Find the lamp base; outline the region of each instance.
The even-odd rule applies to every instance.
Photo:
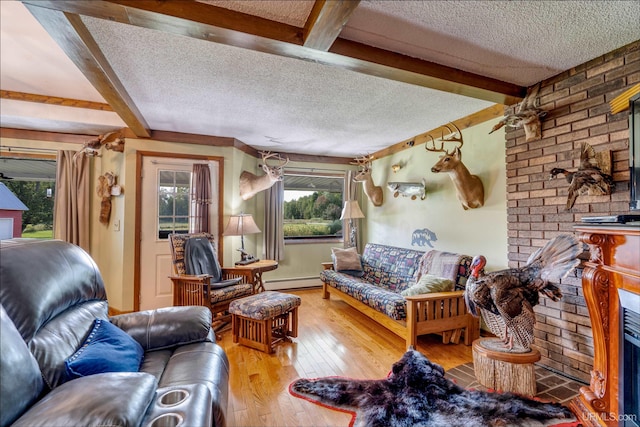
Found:
[[[241,260],[235,263],[235,265],[246,265],[260,261],[252,255],[248,253],[242,249],[238,249],[241,253]]]

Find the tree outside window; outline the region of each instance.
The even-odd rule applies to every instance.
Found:
[[[343,200],[344,175],[330,175],[284,174],[284,199],[283,214],[284,220],[283,226],[285,240],[308,239],[342,239],[342,222],[340,218]]]

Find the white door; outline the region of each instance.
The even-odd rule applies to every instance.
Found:
[[[140,260],[140,310],[145,310],[169,306],[173,303],[171,279],[167,278],[173,274],[171,252],[168,235],[173,232],[189,232],[191,217],[191,172],[193,163],[203,163],[192,159],[181,159],[144,156],[142,164],[141,225]],[[212,234],[218,235],[217,225],[218,211],[217,196],[213,193],[211,211]],[[209,162],[211,172],[213,192],[217,189],[218,173],[218,162]]]
[[[0,239],[10,239],[15,236],[13,236],[13,232],[14,222],[13,218],[0,218]],[[19,237],[21,236],[16,236]]]

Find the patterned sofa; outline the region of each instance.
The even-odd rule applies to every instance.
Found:
[[[328,299],[332,293],[363,313],[405,339],[408,346],[415,346],[419,335],[434,333],[442,334],[444,343],[458,343],[464,331],[464,343],[469,346],[479,335],[479,320],[468,314],[464,299],[464,287],[470,272],[471,256],[433,250],[426,252],[370,243],[365,246],[361,259],[364,273],[362,278],[334,271],[327,262],[320,275],[323,285],[323,298]],[[418,280],[423,273],[450,279],[455,283],[455,290],[451,291],[417,295],[404,297],[400,293]]]

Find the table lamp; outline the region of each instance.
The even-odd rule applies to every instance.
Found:
[[[363,218],[365,217],[359,206],[358,202],[355,200],[349,200],[345,202],[344,207],[342,211],[340,219],[342,220],[347,219],[349,220],[350,231],[349,242],[350,246],[353,247],[357,246],[356,242],[357,230],[354,219]]]
[[[237,250],[241,251],[241,260],[235,263],[237,265],[247,265],[259,261],[259,260],[245,251],[244,244],[244,234],[254,234],[262,232],[257,226],[251,214],[245,214],[241,212],[240,214],[231,216],[223,232],[223,236],[241,236],[241,248]]]

